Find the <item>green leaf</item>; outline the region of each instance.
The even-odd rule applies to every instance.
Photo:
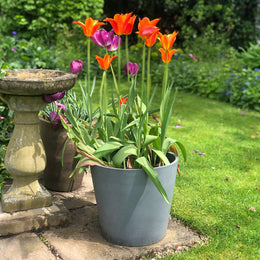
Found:
[[[31,60],[31,58],[25,55],[22,55],[21,58],[22,60],[29,61]]]
[[[182,154],[184,158],[184,161],[188,160],[187,159],[187,155],[185,147],[181,142],[177,141],[176,143],[179,147],[181,150]]]
[[[143,169],[152,181],[157,188],[160,193],[168,204],[170,204],[170,202],[165,190],[162,185],[158,177],[158,175],[154,168],[152,166],[145,157],[141,157],[136,160],[136,161]]]
[[[146,140],[145,138],[144,145],[146,146],[154,142],[158,137],[159,136],[151,135],[146,135]]]
[[[136,119],[132,121],[128,124],[122,129],[121,128],[121,132],[122,132],[128,129],[129,128],[130,128],[135,125],[137,125],[138,122],[139,124],[139,119]]]
[[[88,145],[86,145],[82,143],[77,143],[77,145],[78,149],[84,152],[91,153],[92,155],[95,151],[96,150],[92,147]]]
[[[168,87],[166,91],[165,97],[162,101],[160,109],[161,123],[161,149],[163,146],[163,144],[165,140],[167,128],[168,127],[172,112],[173,103],[174,103],[176,95],[176,93],[175,91],[175,95],[171,95],[171,87]]]
[[[166,155],[161,151],[157,149],[153,148],[152,147],[152,151],[162,160],[165,165],[171,164],[170,163]]]
[[[150,135],[153,135],[158,137],[153,143],[153,147],[157,148],[158,149],[162,148],[160,147],[161,143],[160,133],[159,129],[160,130],[159,126],[153,126],[150,130]]]
[[[185,147],[182,143],[178,141],[171,138],[166,138],[164,142],[162,151],[166,154],[169,150],[171,145],[173,145],[177,144],[181,151],[185,161],[187,160],[187,155]]]
[[[127,145],[129,146],[125,146],[118,151],[113,157],[112,160],[115,166],[116,167],[120,167],[124,161],[128,156],[133,155],[137,156],[137,147],[133,145]]]
[[[98,148],[98,149],[92,154],[98,158],[101,158],[119,149],[122,145],[121,143],[117,142],[109,142],[107,143],[106,143]]]
[[[171,138],[166,138],[163,143],[162,152],[166,154],[169,150],[171,145],[176,143],[178,141]]]

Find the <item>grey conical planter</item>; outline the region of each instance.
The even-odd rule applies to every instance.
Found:
[[[163,239],[166,233],[168,224],[171,205],[167,204],[153,183],[142,169],[122,169],[100,166],[92,166],[91,171],[97,204],[100,224],[103,236],[110,242],[121,245],[130,246],[146,246],[157,242]],[[160,180],[171,202],[173,193],[174,188],[178,163],[178,158],[175,154],[169,153],[166,155],[171,163],[169,165],[155,168],[158,174]]]

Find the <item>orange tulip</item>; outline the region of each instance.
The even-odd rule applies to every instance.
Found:
[[[117,56],[113,56],[112,58],[108,55],[110,54],[106,54],[104,57],[104,58],[97,56],[97,55],[95,56],[100,66],[103,70],[106,70],[110,67],[111,63]]]
[[[172,47],[176,39],[176,37],[178,33],[174,31],[172,34],[163,34],[159,33],[159,36],[160,42],[164,50],[170,50]]]
[[[125,104],[126,104],[128,97],[125,98],[121,96],[120,99],[120,105]]]
[[[159,32],[155,31],[150,37],[146,39],[145,44],[147,47],[151,47],[155,44],[157,37],[157,33]]]
[[[177,52],[177,50],[175,49],[169,50],[165,50],[162,48],[159,49],[159,50],[161,53],[162,59],[164,63],[169,63],[171,61],[173,54]]]
[[[132,17],[132,11],[131,13],[121,14],[116,14],[115,13],[114,18],[107,18],[103,20],[106,21],[110,23],[114,30],[115,34],[120,35],[128,35],[132,33],[133,27],[136,17],[134,14]]]
[[[157,27],[156,26],[160,19],[155,19],[151,21],[150,20],[149,18],[145,17],[141,20],[139,17],[139,22],[138,27],[139,31],[137,32],[136,33],[140,35],[142,37],[143,41],[147,40],[153,33],[158,32],[159,32],[160,29]]]
[[[105,24],[102,22],[98,22],[98,20],[93,20],[92,18],[88,18],[85,20],[85,24],[84,24],[81,22],[76,22],[74,21],[72,22],[81,26],[85,35],[88,37],[89,37],[93,36],[95,32],[99,29],[100,25],[101,26]]]

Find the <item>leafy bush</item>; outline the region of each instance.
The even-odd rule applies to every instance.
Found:
[[[1,0],[0,5],[1,15],[0,19],[2,32],[6,35],[15,30],[16,31],[26,39],[30,39],[33,37],[44,37],[46,43],[50,44],[51,42],[55,42],[57,31],[64,30],[65,27],[72,28],[72,20],[83,20],[88,16],[101,17],[103,10],[103,0],[86,0],[72,1],[62,0],[58,1],[48,0],[19,0],[15,1],[9,0]]]
[[[244,109],[252,109],[260,111],[260,72],[258,68],[253,69],[255,70],[249,69],[244,69],[240,72],[236,74],[232,73],[229,78],[224,85],[220,90],[220,92],[226,101],[232,104],[243,108]]]
[[[249,68],[253,69],[254,68],[260,68],[260,46],[257,44],[249,43],[250,47],[246,50],[242,48],[239,48],[243,51],[240,55],[241,60],[242,59],[244,65]]]
[[[57,61],[54,54],[54,51],[43,46],[43,42],[41,45],[39,40],[34,39],[30,41],[23,39],[18,38],[19,34],[16,33],[16,31],[13,31],[13,36],[0,37],[0,52],[2,61],[10,63],[9,64],[10,69],[29,68],[44,68],[55,69],[57,66]]]

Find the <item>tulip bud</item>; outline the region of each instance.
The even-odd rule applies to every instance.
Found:
[[[128,66],[129,76],[135,76],[137,73],[139,69],[139,67],[137,63],[134,63],[134,64],[130,62],[128,62]],[[124,68],[124,71],[127,75],[127,63]]]
[[[46,103],[51,103],[55,101],[59,100],[63,98],[65,94],[65,89],[64,91],[55,93],[56,94],[45,94],[44,93],[43,98]]]
[[[81,70],[82,72],[82,61],[80,60],[73,60],[70,64],[70,72],[74,74],[78,74],[76,75],[80,74]]]

